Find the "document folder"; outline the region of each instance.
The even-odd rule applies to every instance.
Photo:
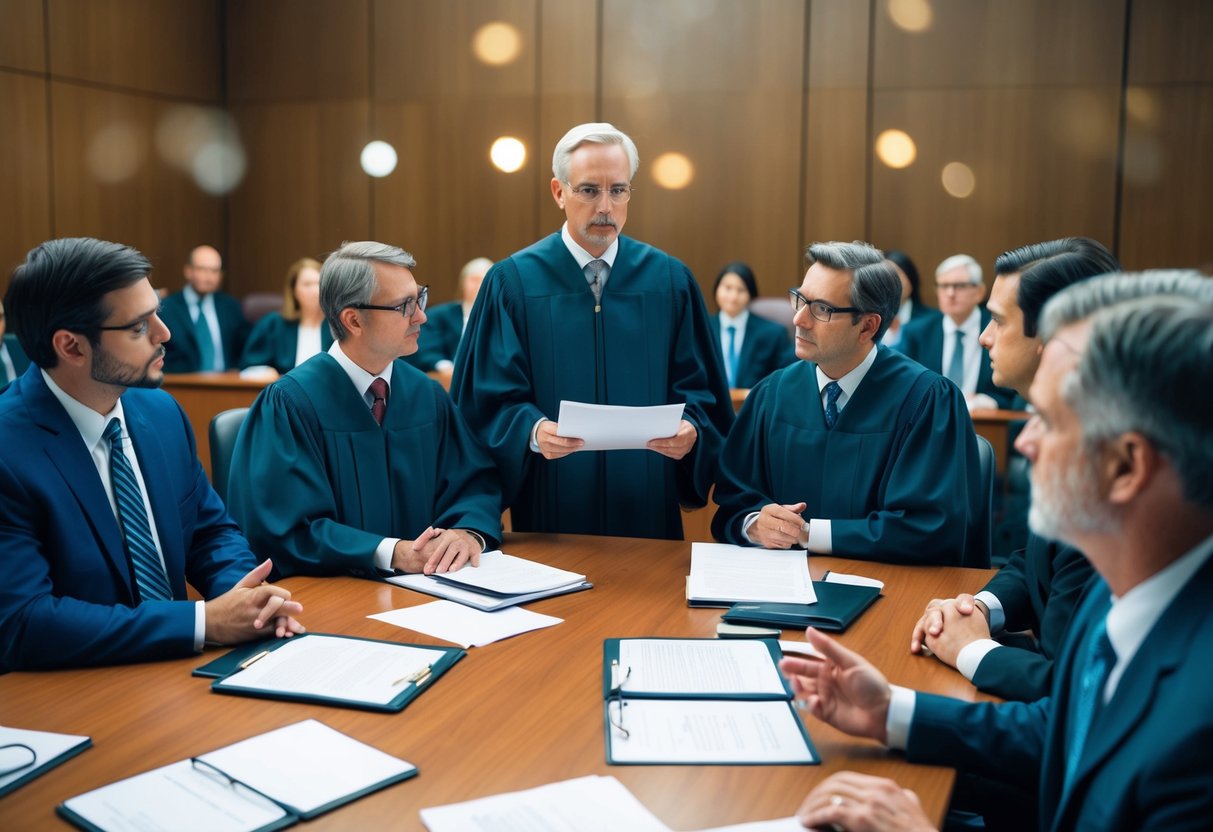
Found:
[[[817,603],[809,604],[760,603],[736,603],[722,617],[723,621],[733,624],[751,624],[775,626],[783,628],[804,628],[810,626],[829,632],[842,632],[880,596],[880,589],[876,587],[814,581]]]
[[[29,750],[30,764],[23,768],[15,768],[5,775],[0,775],[0,798],[93,746],[90,737],[15,728],[0,726],[0,745],[18,744]],[[9,749],[14,753],[18,749]]]

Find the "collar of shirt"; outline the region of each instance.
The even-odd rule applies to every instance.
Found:
[[[1112,605],[1107,617],[1107,634],[1117,656],[1116,664],[1109,676],[1105,690],[1105,701],[1115,690],[1121,675],[1161,616],[1194,575],[1213,554],[1213,536],[1210,536],[1173,563],[1128,591],[1121,598],[1113,598]]]
[[[618,252],[618,237],[614,240],[605,252],[599,257],[595,257],[586,251],[575,242],[568,230],[567,221],[562,226],[561,236],[566,247],[575,259],[580,269],[584,270],[585,266],[593,260],[598,259],[604,260],[611,269]]]
[[[735,317],[731,317],[723,311],[719,311],[720,325],[722,335],[726,334],[728,326],[735,326],[737,337],[740,338],[745,332],[750,314],[749,309],[743,309],[739,315]]]
[[[121,397],[109,414],[102,415],[78,401],[60,388],[43,368],[40,372],[50,391],[61,404],[76,427],[90,453],[102,440],[105,428],[113,417],[118,417],[126,433],[125,419]]]
[[[964,332],[966,348],[971,344],[976,343],[980,333],[981,310],[979,306],[974,308],[970,315],[959,327],[948,314],[943,316],[943,321],[945,340],[954,340],[955,333],[958,329]]]
[[[369,387],[375,378],[383,378],[387,385],[390,392],[393,363],[389,362],[383,371],[377,376],[368,372],[353,362],[342,350],[338,341],[334,341],[328,350],[328,354],[334,358],[345,372],[362,397],[367,398]]]
[[[868,354],[858,366],[839,379],[832,379],[825,374],[820,367],[816,367],[817,380],[820,394],[824,403],[824,389],[831,381],[837,381],[842,390],[835,404],[841,412],[846,403],[860,384],[876,360],[878,348],[873,345]]]

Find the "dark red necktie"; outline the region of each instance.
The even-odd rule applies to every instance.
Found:
[[[375,378],[369,388],[374,400],[371,405],[371,412],[378,425],[382,425],[386,411],[386,400],[388,393],[388,386],[384,379],[380,378]]]

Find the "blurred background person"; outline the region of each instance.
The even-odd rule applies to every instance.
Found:
[[[0,390],[25,371],[29,364],[28,358],[22,349],[15,336],[6,334],[6,311],[2,302],[0,302]]]
[[[404,358],[407,362],[425,372],[438,371],[449,373],[453,370],[454,361],[468,318],[484,277],[493,264],[492,260],[479,256],[465,264],[460,273],[461,300],[445,303],[427,309],[427,321],[422,331],[417,352]]]
[[[919,274],[915,264],[906,252],[893,249],[885,252],[886,259],[891,262],[902,284],[901,304],[898,312],[882,340],[886,346],[896,346],[901,340],[901,327],[915,319],[925,319],[941,315],[939,310],[926,304],[921,297]]]
[[[714,285],[714,293],[719,312],[714,317],[716,325],[711,330],[722,356],[730,388],[748,389],[773,372],[791,364],[796,358],[788,331],[783,326],[751,312],[749,306],[759,294],[753,271],[745,262],[736,261],[728,264],[719,272]]]
[[[239,363],[245,341],[249,333],[249,325],[244,317],[240,301],[221,290],[223,278],[223,261],[218,251],[210,245],[199,245],[192,250],[183,269],[186,284],[183,289],[164,298],[159,315],[172,334],[171,340],[165,342],[164,372],[169,373],[184,373],[222,371],[235,368]]]
[[[258,366],[272,367],[278,374],[286,373],[312,356],[327,350],[332,343],[332,335],[325,321],[319,300],[320,262],[305,256],[289,266],[284,287],[282,312],[269,312],[254,326],[240,360],[241,369]]]

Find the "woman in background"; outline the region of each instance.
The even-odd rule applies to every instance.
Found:
[[[788,365],[795,360],[795,353],[787,328],[750,312],[749,305],[759,294],[754,274],[748,265],[742,262],[733,262],[726,265],[717,276],[714,289],[716,303],[720,311],[714,318],[716,324],[712,331],[721,353],[730,387],[748,389],[771,373]]]
[[[920,280],[917,268],[909,256],[904,251],[893,249],[885,252],[885,258],[892,263],[902,283],[901,304],[897,315],[882,339],[882,343],[888,346],[897,346],[901,338],[901,327],[912,319],[931,317],[942,314],[936,309],[928,306],[922,301],[920,293]]]
[[[320,263],[310,258],[302,258],[291,265],[287,272],[282,312],[270,312],[256,324],[248,339],[241,360],[241,369],[256,366],[268,366],[284,374],[312,356],[329,348],[332,338],[320,306],[319,293]]]

